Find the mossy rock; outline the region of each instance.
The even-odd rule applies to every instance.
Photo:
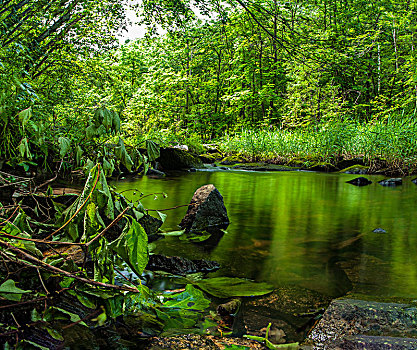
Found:
[[[211,153],[206,153],[204,154],[200,154],[199,157],[203,163],[208,164],[214,163],[217,160],[222,158],[222,156],[218,153],[209,154]]]
[[[223,159],[220,163],[222,165],[234,165],[240,163],[246,163],[247,161],[245,158],[239,155],[234,155],[232,156],[228,156]]]
[[[337,170],[337,169],[333,164],[326,162],[317,162],[317,163],[304,169],[311,171],[326,172],[333,172]]]
[[[369,167],[358,164],[355,164],[355,165],[348,167],[339,171],[340,173],[353,174],[361,175],[368,174],[369,170]]]
[[[203,167],[203,163],[199,157],[187,151],[179,149],[171,148],[161,148],[160,153],[160,157],[156,160],[161,166],[163,170],[182,170],[192,168],[199,168]]]

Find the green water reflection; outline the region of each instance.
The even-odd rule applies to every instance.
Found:
[[[375,183],[383,177],[370,177],[374,184],[364,187],[357,187],[344,183],[356,176],[297,172],[256,173],[252,172],[196,172],[172,178],[160,179],[143,178],[132,181],[121,181],[116,184],[117,189],[122,191],[131,188],[138,188],[142,193],[166,192],[169,198],[154,200],[152,196],[143,200],[144,207],[152,209],[168,208],[182,204],[188,204],[195,190],[204,184],[213,183],[223,195],[231,222],[227,233],[213,249],[181,241],[174,237],[158,241],[156,252],[171,255],[181,255],[192,259],[205,258],[218,261],[223,267],[213,275],[245,277],[260,281],[268,281],[277,286],[295,284],[335,296],[340,295],[352,288],[355,292],[384,297],[415,297],[417,292],[417,221],[414,217],[417,199],[417,186],[405,178],[403,186],[395,188],[383,187]],[[163,227],[166,230],[178,230],[177,225],[185,213],[186,207],[167,212],[169,217]],[[386,234],[373,233],[374,228],[385,228]]]

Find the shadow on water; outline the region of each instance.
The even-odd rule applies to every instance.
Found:
[[[417,289],[417,258],[411,247],[417,247],[417,221],[414,214],[416,201],[417,187],[406,178],[402,187],[392,188],[383,187],[375,183],[383,177],[373,176],[371,186],[357,187],[344,183],[356,176],[343,174],[323,174],[304,172],[259,173],[251,172],[198,172],[165,179],[140,178],[134,181],[121,181],[115,184],[119,191],[137,187],[144,194],[164,192],[169,195],[167,199],[148,197],[142,202],[146,208],[159,209],[188,204],[195,190],[204,184],[213,183],[224,197],[231,223],[225,235],[217,237],[207,250],[205,246],[181,241],[176,237],[169,237],[157,242],[155,252],[173,256],[178,255],[193,259],[209,259],[218,261],[222,267],[210,276],[234,276],[269,282],[278,287],[290,285],[306,288],[331,296],[340,296],[351,290],[367,295],[384,296],[412,297]],[[168,217],[163,227],[165,231],[178,230],[177,226],[187,209],[183,207],[167,212]],[[374,228],[382,227],[387,233],[373,233]],[[136,200],[130,191],[126,193]]]

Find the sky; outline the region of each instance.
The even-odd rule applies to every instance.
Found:
[[[128,39],[130,40],[134,40],[138,38],[140,38],[144,36],[146,31],[146,27],[144,26],[140,26],[136,23],[138,19],[136,15],[134,10],[128,9],[124,10],[126,11],[127,16],[132,23],[132,24],[128,26],[128,31],[124,31],[121,35],[121,39],[120,42],[123,43]]]

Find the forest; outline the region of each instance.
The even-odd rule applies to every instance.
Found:
[[[194,283],[165,300],[140,283],[115,284],[116,267],[122,264],[140,277],[149,261],[147,233],[139,222],[149,214],[139,202],[131,202],[107,185],[108,178],[116,174],[145,174],[159,156],[161,148],[184,145],[196,155],[206,153],[205,145],[209,144],[224,155],[249,162],[260,161],[282,165],[318,166],[326,171],[337,169],[343,160],[366,166],[371,173],[409,175],[417,173],[417,34],[417,2],[413,0],[224,0],[99,0],[0,0],[0,192],[13,187],[33,196],[17,205],[5,201],[0,207],[0,310],[22,304],[24,312],[18,315],[0,313],[0,341],[8,348],[59,348],[64,340],[62,331],[93,320],[100,326],[130,312],[142,328],[137,337],[169,329],[190,328],[207,321],[200,314],[210,303]],[[86,181],[79,197],[53,200],[50,184],[57,179]],[[133,9],[146,34],[134,40],[119,39],[130,26],[126,12]],[[82,258],[63,259],[61,246],[75,248]],[[82,316],[67,307],[74,302],[81,303]],[[184,300],[194,300],[198,312],[188,310]],[[55,303],[53,298],[60,293],[68,294],[65,302]],[[181,322],[172,321],[179,315],[185,319]],[[163,222],[165,214],[157,213]],[[123,299],[123,308],[116,306]]]

